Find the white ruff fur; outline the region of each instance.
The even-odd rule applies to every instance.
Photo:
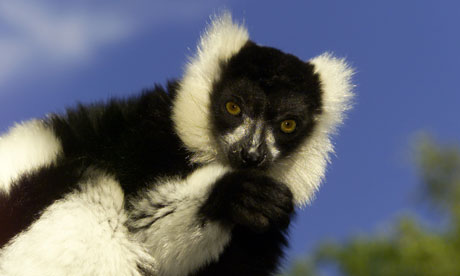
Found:
[[[242,48],[249,38],[246,28],[233,22],[230,13],[224,13],[221,17],[216,17],[202,36],[197,51],[196,56],[192,58],[186,67],[184,76],[180,83],[180,85],[173,109],[173,120],[175,124],[175,129],[190,152],[194,153],[191,161],[203,163],[214,160],[216,155],[216,147],[212,141],[209,126],[210,95],[213,83],[219,79],[220,73],[220,63],[225,62]]]
[[[50,129],[45,126],[40,120],[32,120],[22,124],[18,124],[10,130],[4,136],[0,137],[0,189],[8,193],[11,187],[11,183],[21,175],[52,163],[55,161],[57,156],[62,150],[61,144]]]
[[[138,271],[138,265],[155,273],[151,265],[155,262],[138,242],[128,236],[128,232],[124,225],[127,218],[123,208],[124,200],[124,195],[118,183],[108,176],[104,175],[91,176],[87,182],[81,184],[81,191],[70,194],[63,199],[58,201],[46,209],[40,219],[35,222],[30,228],[16,237],[0,251],[0,275],[10,275],[33,276],[39,275],[56,276],[66,275],[70,276],[85,275],[104,276],[108,275],[133,276],[141,275]]]
[[[198,215],[199,210],[206,200],[212,187],[216,180],[225,174],[229,170],[219,165],[208,165],[197,170],[184,180],[176,179],[165,179],[158,182],[159,187],[141,194],[141,198],[133,199],[134,210],[128,223],[131,227],[141,229],[135,234],[136,239],[146,247],[158,264],[158,275],[165,276],[185,276],[208,263],[217,259],[230,240],[230,229],[215,222],[203,221]]]
[[[280,163],[271,173],[273,177],[287,184],[293,193],[296,204],[302,206],[311,201],[325,175],[326,166],[330,160],[330,154],[334,151],[330,136],[335,133],[337,128],[343,121],[345,112],[351,108],[351,101],[353,97],[351,79],[354,71],[348,66],[344,59],[339,59],[334,57],[329,53],[325,53],[309,61],[315,66],[315,73],[319,74],[321,83],[322,93],[322,105],[323,113],[316,118],[317,124],[310,138],[304,142],[294,155]]]

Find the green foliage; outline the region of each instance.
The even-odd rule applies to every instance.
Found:
[[[314,265],[311,259],[306,258],[306,259],[297,262],[293,264],[291,268],[289,270],[287,275],[285,276],[313,276],[317,275],[315,271]]]
[[[460,275],[460,150],[455,147],[437,145],[430,139],[425,137],[418,144],[415,159],[421,180],[420,188],[424,199],[442,215],[448,219],[448,225],[438,229],[424,227],[414,218],[410,216],[403,217],[394,223],[393,232],[383,235],[377,235],[365,237],[353,237],[344,243],[328,242],[323,242],[310,258],[309,262],[299,261],[287,276],[309,276],[318,275],[319,268],[329,265],[336,266],[342,275],[357,276],[407,276],[431,276]]]
[[[428,138],[424,137],[420,142],[416,156],[417,163],[422,180],[422,188],[425,196],[435,207],[440,208],[442,212],[449,212],[448,215],[451,215],[454,220],[458,221],[460,209],[460,151],[457,147],[447,146],[442,147],[436,144]]]

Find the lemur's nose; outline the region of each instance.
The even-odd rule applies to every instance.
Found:
[[[256,149],[250,148],[249,150],[245,149],[244,148],[241,152],[241,158],[244,164],[249,167],[257,167],[261,165],[265,159],[266,158],[266,154],[261,146]]]

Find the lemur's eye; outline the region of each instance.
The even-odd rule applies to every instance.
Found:
[[[296,126],[296,122],[293,120],[284,120],[281,124],[281,130],[285,133],[291,133],[295,130]]]
[[[230,114],[235,116],[240,114],[241,110],[241,108],[235,103],[231,101],[226,103],[226,108],[227,110]]]

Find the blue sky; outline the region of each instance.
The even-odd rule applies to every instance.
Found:
[[[212,13],[222,8],[230,9],[237,20],[244,20],[252,39],[260,44],[276,47],[305,59],[313,57],[325,51],[330,51],[347,59],[357,71],[355,78],[357,97],[355,107],[335,140],[337,152],[329,169],[326,180],[312,205],[300,211],[293,228],[289,256],[298,256],[311,250],[318,241],[325,239],[343,239],[351,234],[381,231],[390,227],[392,219],[407,210],[424,214],[414,198],[418,180],[411,162],[411,144],[419,132],[430,132],[441,142],[458,142],[460,138],[460,92],[458,86],[460,75],[459,1],[331,1],[251,1],[96,1],[41,1],[5,0],[0,3],[0,133],[16,122],[42,116],[50,112],[61,112],[78,101],[89,102],[115,96],[128,96],[156,83],[164,84],[166,80],[181,76],[186,57],[192,55],[200,33]]]

